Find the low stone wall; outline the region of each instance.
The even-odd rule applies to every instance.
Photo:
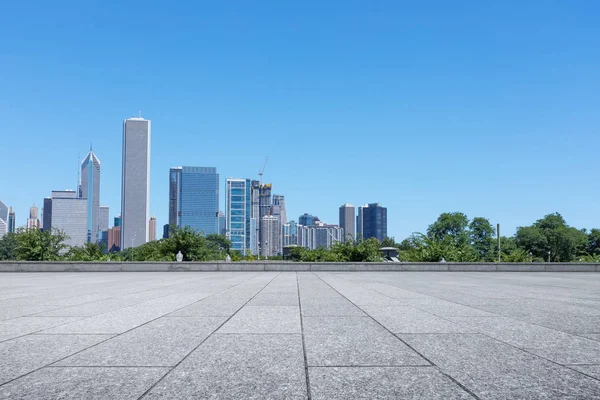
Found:
[[[458,272],[462,271],[479,272],[600,272],[600,263],[449,263],[320,263],[290,262],[275,261],[239,262],[232,263],[220,262],[185,262],[179,263],[159,262],[23,262],[0,262],[0,272],[156,272],[179,271],[295,271],[423,271]]]

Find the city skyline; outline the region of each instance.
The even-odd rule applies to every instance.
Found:
[[[168,222],[167,169],[179,165],[205,165],[217,167],[221,176],[257,178],[266,156],[270,156],[263,178],[286,196],[288,216],[311,212],[331,223],[337,221],[339,204],[377,202],[388,206],[388,235],[401,239],[424,229],[442,212],[461,211],[471,217],[485,216],[511,234],[545,214],[559,212],[574,225],[589,229],[599,226],[597,168],[600,84],[596,66],[600,61],[600,28],[596,22],[597,5],[565,2],[508,2],[486,4],[467,2],[464,6],[386,3],[321,3],[318,18],[311,7],[292,9],[290,4],[241,4],[234,8],[215,3],[180,15],[157,3],[136,7],[128,3],[114,4],[105,14],[92,4],[27,6],[16,1],[6,5],[5,14],[17,16],[1,25],[0,32],[8,39],[2,57],[4,105],[0,105],[0,134],[11,143],[0,161],[0,170],[12,172],[3,175],[2,200],[15,211],[18,226],[23,226],[32,203],[39,205],[52,189],[76,189],[78,158],[84,159],[91,140],[102,161],[102,204],[111,207],[111,218],[121,211],[121,120],[137,113],[154,120],[150,186],[150,212],[156,214],[158,227]],[[136,11],[141,17],[127,25],[117,24],[117,16]],[[52,153],[51,161],[38,161],[45,150]],[[163,29],[148,32],[147,26],[159,26]]]

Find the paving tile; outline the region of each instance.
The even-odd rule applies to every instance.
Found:
[[[20,317],[4,321],[0,321],[0,342],[35,332],[81,319],[76,317]]]
[[[442,333],[465,332],[475,332],[472,328],[452,322],[424,311],[408,306],[376,307],[378,306],[362,306],[363,311],[394,333]]]
[[[222,297],[210,297],[190,305],[169,314],[171,316],[188,316],[192,317],[209,316],[224,316],[228,317],[236,313],[248,300],[248,298],[236,299],[229,299]]]
[[[226,323],[219,329],[218,333],[277,333],[281,334],[294,333],[301,333],[300,316],[299,307],[291,306],[245,306]]]
[[[149,392],[145,399],[161,399],[170,398],[189,399],[193,398],[238,399],[307,399],[305,370],[301,335],[221,335],[215,334],[172,371]]]
[[[285,292],[267,292],[263,291],[255,296],[248,304],[248,306],[298,306],[299,304],[298,296],[297,292],[293,292],[289,293]]]
[[[579,371],[585,374],[593,377],[597,379],[600,379],[600,364],[598,365],[571,365],[568,367],[578,371]]]
[[[10,340],[0,343],[0,384],[50,364],[70,355],[101,342],[112,337],[105,335],[38,335],[34,334]]]
[[[83,351],[56,364],[62,366],[174,366],[223,323],[227,317],[164,317],[111,339],[88,350]]]
[[[590,378],[571,370],[486,336],[479,334],[411,335],[398,335],[413,348],[481,398],[526,399],[537,399],[542,392],[545,398],[576,399],[598,398],[600,394],[600,381]]]
[[[580,334],[580,336],[584,337],[598,341],[600,341],[600,333],[589,333],[587,334],[583,333],[585,334]]]
[[[473,397],[466,392],[457,384],[434,368],[428,367],[379,368],[375,367],[343,368],[344,367],[326,368],[310,367],[309,372],[312,400],[379,399],[426,399],[430,400],[473,399]]]
[[[362,334],[358,335],[305,335],[305,342],[308,366],[390,366],[413,365],[431,365],[396,337],[388,332],[381,332],[375,335]]]
[[[364,316],[364,313],[357,307],[350,302],[340,297],[328,299],[308,298],[302,295],[301,297],[302,315],[305,316]]]
[[[0,399],[13,400],[27,400],[34,399],[39,400],[72,399],[100,400],[111,399],[137,399],[167,372],[169,368],[97,368],[47,367],[0,387]]]
[[[303,317],[304,335],[321,335],[358,336],[362,337],[372,335],[377,335],[387,332],[384,328],[371,318],[367,316],[352,317],[340,316],[335,317]]]

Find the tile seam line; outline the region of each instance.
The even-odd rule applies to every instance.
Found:
[[[88,350],[115,338],[115,337],[123,335],[133,330],[157,320],[164,316],[160,316],[116,335],[112,334],[112,336],[93,345],[85,348],[74,353],[68,355],[58,360],[49,363],[12,379],[3,383],[0,383],[0,387],[26,376],[57,363],[66,359],[82,352]],[[224,291],[248,281],[247,279],[229,288],[222,290]],[[175,310],[177,311],[188,306],[187,305]],[[249,279],[250,281],[259,275],[257,275]],[[73,333],[72,333],[66,335],[78,335]],[[54,334],[59,336],[62,334]],[[221,293],[219,292],[214,294]]]
[[[600,382],[600,378],[595,377],[587,374],[581,371],[579,371],[568,366],[569,365],[562,364],[539,355],[531,352],[525,348],[521,348],[517,346],[494,337],[488,334],[481,332],[476,332],[474,333],[465,333],[468,334],[472,334],[484,336],[489,338],[493,340],[504,344],[526,353],[534,357],[547,361],[560,367],[568,369],[578,373],[589,377]],[[432,314],[448,322],[455,324],[455,322],[441,316],[434,314]],[[452,334],[466,334],[457,332],[455,333],[449,333]],[[561,331],[551,329],[558,332],[565,333]],[[500,316],[506,318],[512,318],[510,317]],[[401,340],[396,334],[393,334]],[[420,311],[428,312],[424,310]],[[521,322],[527,322],[526,320]],[[354,284],[360,286],[362,285]],[[454,304],[459,304],[458,302]],[[588,340],[593,340],[592,338]]]
[[[479,316],[479,318],[489,318],[493,317],[498,318],[507,318],[537,326],[561,333],[569,334],[578,337],[590,340],[595,340],[580,335],[567,332],[529,321],[513,316],[509,316],[485,310],[474,306],[466,305],[431,295],[425,295],[440,300],[465,307],[494,314],[493,316]],[[444,317],[433,313],[429,311],[410,304],[404,304],[407,306],[415,308],[455,324],[456,323]],[[370,289],[341,277],[339,278],[353,284],[375,292],[387,297],[401,302],[402,301],[380,292],[374,289]],[[402,290],[407,290],[400,287],[379,281],[376,282]],[[455,316],[458,317],[464,317],[475,318],[478,316]],[[418,292],[414,293],[423,294]]]
[[[303,352],[303,358],[305,370],[305,378],[307,390],[307,399],[310,400],[312,399],[309,374],[309,367],[307,357],[303,319],[301,301],[300,289],[298,276],[298,272],[295,272],[296,280],[297,292],[299,308],[299,314],[301,329],[301,336]]]
[[[143,393],[136,400],[140,400],[144,398],[154,388],[174,370],[180,365],[193,353],[201,346],[211,337],[223,326],[228,322],[249,302],[253,299],[266,287],[282,273],[279,272],[270,280],[257,292],[231,315],[196,346],[187,354],[174,366],[171,368],[161,377],[155,382]],[[265,272],[261,272],[255,276],[262,276]]]
[[[313,273],[320,280],[334,290],[348,301],[367,315],[376,323],[399,340],[400,341],[417,354],[432,365],[434,367],[443,375],[458,386],[465,392],[477,400],[482,400],[477,395],[453,377],[448,374],[444,371],[438,366],[414,348],[407,343],[397,335],[392,332],[383,325],[369,314],[355,304],[345,296],[323,279],[320,276]]]

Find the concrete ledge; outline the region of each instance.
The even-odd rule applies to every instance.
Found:
[[[181,263],[165,262],[42,262],[9,261],[0,263],[0,272],[157,272],[179,271],[184,272],[248,271],[365,271],[426,271],[459,272],[463,271],[478,272],[600,272],[600,263],[594,263],[427,263],[318,263],[270,261],[244,262],[227,263],[223,262],[185,262]]]

